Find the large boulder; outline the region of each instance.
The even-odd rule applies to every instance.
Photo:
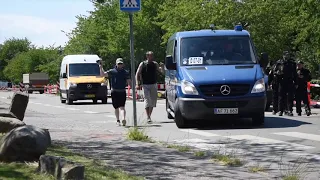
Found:
[[[45,154],[46,150],[51,144],[51,138],[48,130],[39,128],[30,125],[26,125],[21,127],[16,128],[11,131],[2,138],[2,142],[0,142],[0,161],[10,162],[17,161],[38,161],[41,155]]]
[[[20,127],[26,125],[25,123],[15,118],[5,117],[0,117],[0,133],[6,133],[18,127]]]
[[[56,179],[67,179],[65,180],[71,179],[75,179],[80,180],[84,179],[84,172],[85,168],[83,165],[75,163],[71,161],[69,161],[62,157],[52,156],[46,155],[42,155],[39,161],[39,165],[38,169],[39,169],[41,173],[45,173],[53,175]]]
[[[24,118],[27,107],[29,100],[29,95],[25,93],[21,92],[15,92],[12,99],[11,105],[9,109],[9,113],[11,114],[18,119],[22,121]]]

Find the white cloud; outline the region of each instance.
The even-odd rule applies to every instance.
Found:
[[[55,46],[63,45],[69,40],[61,30],[68,32],[76,27],[76,22],[73,23],[61,21],[56,21],[48,19],[32,16],[19,15],[11,14],[0,14],[0,44],[7,39],[13,37],[22,38],[27,37],[34,44],[38,46],[47,46],[55,44]]]

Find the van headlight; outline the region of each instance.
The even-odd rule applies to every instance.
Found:
[[[107,86],[107,83],[101,83],[101,86]]]
[[[264,78],[257,80],[253,87],[252,91],[250,92],[253,93],[259,93],[264,92],[266,88],[265,87],[265,83]]]
[[[70,82],[69,85],[71,87],[76,87],[78,85],[75,83]]]
[[[197,95],[199,94],[197,90],[194,85],[190,82],[186,81],[182,81],[181,84],[181,88],[183,93],[187,95]]]

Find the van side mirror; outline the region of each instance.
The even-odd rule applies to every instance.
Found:
[[[168,70],[176,70],[176,63],[173,62],[173,58],[172,55],[167,55],[165,61],[165,65]]]
[[[62,76],[62,78],[67,78],[67,74],[65,73],[63,73]]]
[[[261,54],[260,59],[260,63],[261,67],[265,68],[267,65],[269,61],[268,56],[269,55],[265,52],[264,52],[262,53]]]

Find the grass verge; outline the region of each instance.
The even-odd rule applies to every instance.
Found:
[[[307,160],[305,158],[301,157],[299,158],[293,162],[285,163],[281,160],[279,164],[279,168],[283,177],[282,179],[285,180],[296,180],[305,179],[305,177],[309,171],[310,170],[308,166],[309,164]]]
[[[191,148],[187,146],[179,145],[170,144],[165,147],[170,148],[176,149],[181,152],[188,152],[192,149]]]
[[[79,154],[71,152],[71,151],[63,147],[59,146],[53,146],[48,149],[46,154],[49,155],[60,156],[64,157],[69,160],[85,165],[85,179],[89,180],[104,179],[108,179],[135,180],[142,180],[143,178],[138,177],[129,175],[123,171],[105,166],[101,162],[87,158]],[[38,164],[37,162],[33,163],[0,163],[0,180],[23,180],[27,179],[38,180],[54,180],[53,176],[41,174],[36,171]]]
[[[202,151],[195,151],[194,154],[196,157],[202,157],[206,155],[206,152]]]
[[[127,138],[129,140],[136,141],[149,142],[153,142],[152,139],[148,136],[146,134],[144,130],[139,130],[139,128],[135,127],[131,128],[128,129]]]
[[[233,153],[220,153],[220,151],[215,152],[212,156],[212,158],[213,160],[218,162],[224,165],[231,166],[242,166],[244,163],[240,158],[236,157],[237,156]]]
[[[265,172],[266,170],[264,167],[260,166],[251,166],[253,167],[249,167],[249,172],[256,173],[261,172]]]

